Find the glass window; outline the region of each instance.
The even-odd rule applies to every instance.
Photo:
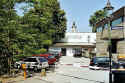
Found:
[[[102,27],[98,27],[97,30],[97,32],[102,32]]]
[[[49,59],[54,58],[54,56],[48,56]]]
[[[109,62],[109,58],[106,58],[100,57],[95,59],[97,60],[95,61],[100,62]]]
[[[43,58],[39,58],[40,62],[47,62],[47,59]]]
[[[108,29],[108,24],[105,24],[104,27],[106,29]]]
[[[111,22],[112,26],[116,26],[122,23],[122,21],[123,17],[121,17]]]
[[[27,58],[23,61],[26,62],[37,62],[36,58]]]

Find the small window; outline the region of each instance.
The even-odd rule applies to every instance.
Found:
[[[97,30],[97,32],[102,32],[102,27],[98,27]]]
[[[105,24],[104,27],[106,29],[108,29],[108,24]]]

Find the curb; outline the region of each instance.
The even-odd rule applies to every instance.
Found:
[[[90,67],[88,65],[79,65],[77,66],[83,68]],[[59,64],[62,65],[73,66],[75,67],[74,64]]]

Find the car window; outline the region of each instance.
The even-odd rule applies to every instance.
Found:
[[[58,52],[54,51],[56,52],[52,51],[49,51],[49,53],[55,55],[53,54],[58,54]]]
[[[54,58],[54,56],[48,56],[48,58]]]
[[[109,58],[96,58],[96,61],[99,62],[109,62]]]
[[[39,61],[42,62],[47,62],[47,59],[43,58],[39,58]]]
[[[118,61],[122,61],[125,62],[125,58],[122,58],[118,59]]]
[[[23,61],[26,62],[37,62],[36,58],[27,58]]]

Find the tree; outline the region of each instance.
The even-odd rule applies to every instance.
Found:
[[[52,45],[55,41],[60,39],[63,37],[66,30],[66,19],[64,10],[61,10],[59,2],[56,0],[2,0],[0,4],[0,52],[1,52],[0,54],[12,55],[32,55],[33,51],[35,51],[46,48],[47,50],[51,44]],[[23,3],[31,4],[27,10],[27,6],[22,8],[27,11],[25,11],[23,16],[18,16],[16,13],[15,8],[15,4],[20,3],[24,2]]]
[[[21,1],[21,0],[20,1],[18,0],[19,3],[24,2],[31,4],[33,4],[31,8],[26,12],[24,12],[24,16],[22,17],[21,18],[20,23],[23,29],[23,33],[28,36],[28,35],[32,37],[33,43],[31,40],[30,43],[32,43],[28,46],[33,47],[30,49],[40,50],[38,49],[46,48],[48,51],[49,46],[53,44],[56,41],[64,37],[64,36],[66,29],[66,19],[64,10],[61,10],[59,2],[56,0],[29,0],[29,2],[26,0]],[[26,41],[29,42],[29,38],[28,40],[25,40],[25,44],[27,45]],[[26,37],[25,35],[24,39]]]
[[[105,17],[106,17],[107,13],[106,11],[102,10],[97,10],[94,14],[90,16],[89,23],[89,24],[92,28],[92,32],[96,32],[96,29],[95,24]]]
[[[13,57],[17,56],[19,57],[24,56],[28,56],[34,54],[43,53],[47,51],[50,45],[52,45],[55,41],[60,39],[65,36],[64,35],[66,30],[66,19],[64,10],[61,10],[58,0],[1,0],[0,5],[0,58],[2,54],[2,56],[6,57],[6,61],[2,62],[4,60],[0,60],[0,64],[1,68],[6,68],[4,67],[6,66],[1,66],[3,63],[8,61],[7,66],[5,67],[10,67],[10,64],[8,59],[7,61],[7,57],[10,57],[11,61]],[[22,16],[18,16],[15,10],[15,4],[19,3],[23,3],[22,2],[30,5],[29,6],[23,7],[21,8],[24,9],[24,15]]]

